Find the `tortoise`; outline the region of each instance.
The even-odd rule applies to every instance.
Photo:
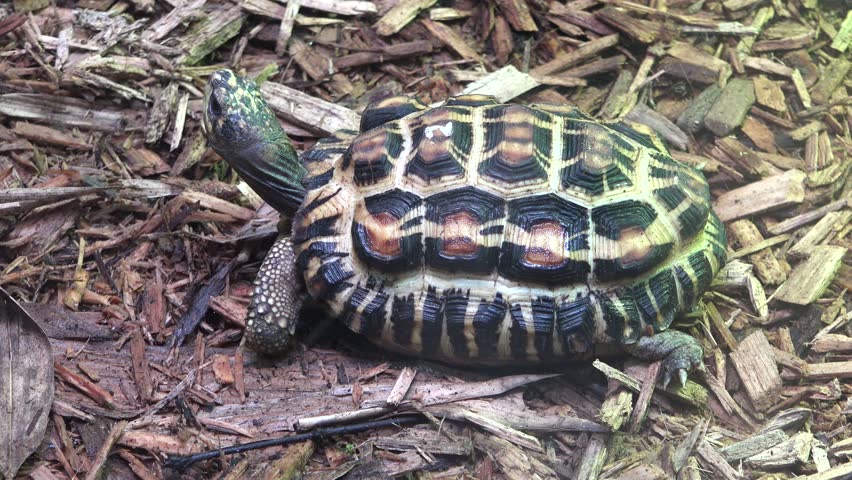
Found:
[[[703,367],[701,344],[688,334],[669,328],[676,315],[693,310],[726,258],[725,231],[710,206],[708,185],[702,173],[673,159],[662,141],[646,126],[619,121],[599,122],[573,106],[503,104],[486,95],[458,95],[432,108],[411,97],[393,97],[370,104],[361,117],[360,131],[342,130],[321,140],[299,157],[254,82],[225,69],[211,75],[206,89],[202,123],[210,144],[266,202],[292,221],[290,231],[282,231],[259,268],[247,319],[245,339],[248,347],[267,353],[284,352],[291,346],[299,311],[307,297],[323,306],[349,328],[388,350],[461,365],[540,365],[587,359],[602,345],[614,345],[636,357],[663,361],[664,385],[675,375],[684,383],[689,370]]]

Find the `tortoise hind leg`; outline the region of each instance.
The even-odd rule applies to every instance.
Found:
[[[262,353],[273,354],[283,353],[291,346],[304,297],[302,282],[296,267],[296,258],[293,245],[289,237],[281,236],[274,243],[263,262],[257,275],[246,322],[245,341],[248,348]]]
[[[667,330],[651,336],[643,336],[636,343],[624,345],[625,350],[633,356],[652,361],[662,360],[663,372],[663,388],[667,386],[673,375],[677,375],[682,385],[686,385],[687,373],[693,369],[703,369],[703,350],[699,342],[693,337],[685,333],[675,330]]]

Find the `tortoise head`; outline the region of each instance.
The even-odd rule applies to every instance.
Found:
[[[251,187],[268,203],[283,213],[291,214],[298,208],[304,195],[304,189],[300,184],[305,172],[291,143],[272,111],[264,99],[258,86],[250,79],[238,76],[230,70],[219,70],[211,75],[206,87],[202,117],[202,127],[211,147],[230,164]]]

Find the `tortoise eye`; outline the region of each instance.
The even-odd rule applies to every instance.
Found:
[[[216,95],[211,94],[209,98],[208,111],[213,115],[217,117],[221,115],[222,111],[221,105],[217,99]]]

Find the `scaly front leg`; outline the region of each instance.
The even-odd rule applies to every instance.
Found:
[[[299,315],[305,297],[302,279],[296,268],[296,257],[293,245],[289,237],[281,236],[274,243],[262,264],[254,282],[255,286],[249,308],[245,334],[246,345],[253,350],[269,354],[277,354],[285,352],[292,344]]]

